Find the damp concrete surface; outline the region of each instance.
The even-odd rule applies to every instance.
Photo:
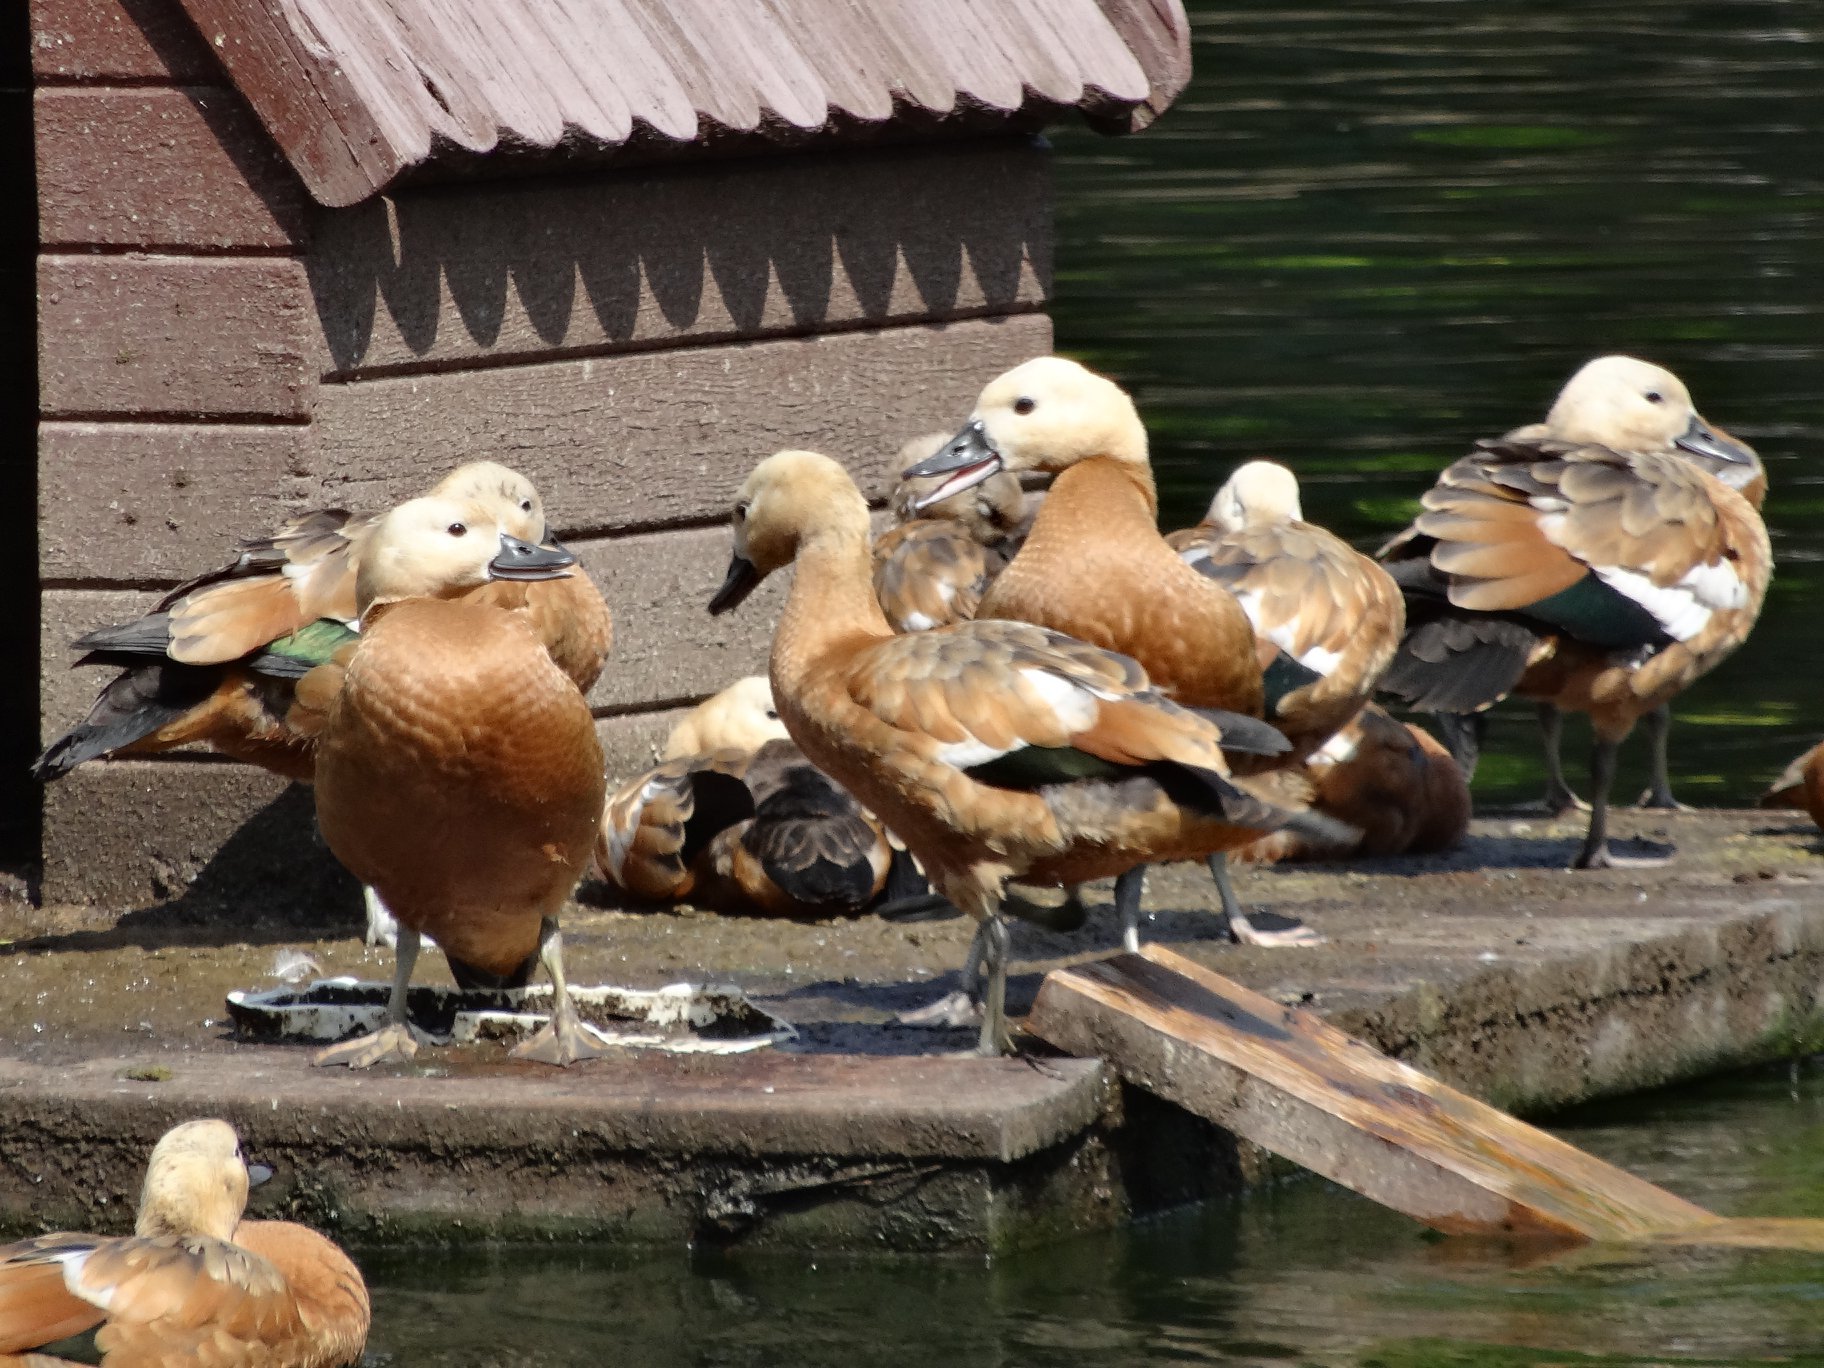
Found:
[[[587,882],[563,922],[572,982],[650,988],[685,980],[736,985],[798,1032],[788,1044],[730,1058],[627,1053],[563,1070],[509,1061],[495,1043],[422,1050],[414,1064],[356,1073],[311,1067],[308,1047],[237,1042],[224,1007],[230,989],[275,987],[279,972],[388,978],[391,955],[362,946],[359,900],[300,912],[175,902],[128,910],[36,905],[14,891],[0,909],[0,1233],[125,1227],[147,1149],[168,1124],[201,1114],[226,1116],[280,1176],[256,1193],[255,1212],[291,1215],[363,1240],[562,1239],[859,1249],[994,1251],[1117,1222],[1272,1177],[1275,1162],[1206,1122],[1123,1085],[1103,1061],[1060,1058],[1036,1043],[1009,1061],[968,1057],[973,1032],[894,1025],[894,1016],[954,987],[972,927],[967,921],[805,923],[620,907]],[[1568,872],[1583,819],[1485,818],[1450,856],[1237,871],[1243,903],[1299,917],[1328,937],[1318,949],[1240,948],[1214,937],[1212,883],[1196,865],[1152,871],[1143,934],[1287,1004],[1302,1004],[1391,1054],[1523,1115],[1818,1049],[1824,1038],[1824,846],[1801,813],[1619,814],[1622,833],[1677,846],[1664,868]],[[1011,1004],[1023,1012],[1046,971],[1117,950],[1119,935],[1105,883],[1089,888],[1090,921],[1072,935],[1016,926]],[[418,981],[448,982],[440,955],[425,954]]]

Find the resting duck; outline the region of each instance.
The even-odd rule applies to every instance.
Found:
[[[1764,808],[1791,808],[1805,810],[1820,827],[1824,827],[1824,743],[1820,743],[1793,760],[1762,796],[1759,805]]]
[[[944,482],[944,477],[915,478],[902,473],[889,504],[898,523],[874,543],[874,587],[884,613],[896,632],[921,631],[973,618],[983,593],[1016,548],[1025,524],[1025,499],[1016,476],[999,474],[964,492],[929,502],[922,502]],[[942,433],[909,442],[900,455],[909,464],[928,457],[949,439]]]
[[[1380,566],[1323,528],[1303,520],[1297,477],[1287,467],[1255,460],[1237,468],[1215,496],[1203,524],[1165,538],[1183,560],[1233,594],[1245,612],[1263,650],[1277,648],[1265,669],[1266,717],[1288,737],[1296,760],[1311,754],[1361,710],[1396,651],[1404,628],[1404,607],[1398,587]]]
[[[1011,1048],[1005,1020],[1006,927],[1001,919],[1007,880],[1066,885],[1122,872],[1149,859],[1202,858],[1293,819],[1231,781],[1224,748],[1282,752],[1286,741],[1263,722],[1221,711],[1193,712],[1163,697],[1132,660],[1031,624],[979,620],[909,635],[894,635],[872,590],[868,507],[847,472],[830,458],[807,452],[780,452],[761,463],[742,486],[733,515],[734,553],[727,578],[709,606],[713,614],[733,610],[768,573],[799,563],[771,645],[770,676],[780,717],[807,757],[876,813],[901,837],[941,896],[978,921],[988,984],[978,1050],[995,1055]]]
[[[1304,761],[1304,774],[1312,786],[1311,809],[1339,823],[1334,833],[1288,828],[1262,837],[1230,853],[1234,861],[1262,863],[1345,860],[1350,858],[1438,853],[1454,848],[1465,836],[1472,808],[1468,785],[1446,748],[1421,727],[1397,721],[1372,702]]]
[[[986,386],[967,425],[943,450],[907,471],[913,477],[948,476],[926,500],[954,496],[1004,471],[1057,473],[1021,549],[984,595],[977,616],[1037,624],[1136,659],[1152,683],[1183,705],[1260,716],[1264,708],[1263,664],[1279,653],[1271,643],[1258,643],[1246,613],[1233,594],[1183,561],[1156,529],[1157,503],[1144,430],[1130,397],[1112,382],[1063,357],[1040,357],[1013,369]],[[1311,944],[1319,938],[1296,922],[1279,931],[1255,925],[1241,910],[1220,857],[1209,862],[1221,895],[1224,932],[1233,939],[1260,944]],[[1136,949],[1145,869],[1136,867],[1116,882],[1115,899],[1129,949]],[[1282,764],[1286,753],[1248,763],[1250,772]]]
[[[1595,732],[1590,825],[1575,868],[1643,862],[1615,855],[1607,843],[1607,811],[1617,749],[1639,719],[1652,715],[1741,644],[1758,615],[1772,569],[1770,544],[1759,514],[1735,487],[1758,478],[1759,462],[1747,448],[1703,423],[1682,383],[1667,370],[1628,357],[1608,356],[1589,363],[1568,383],[1543,427],[1519,429],[1451,465],[1422,500],[1425,512],[1381,553],[1407,599],[1409,628],[1382,688],[1417,709],[1467,718],[1512,692],[1560,710],[1588,712]],[[1473,774],[1473,733],[1459,724],[1458,757]]]
[[[785,738],[787,734],[775,708],[770,684],[764,676],[745,676],[699,704],[673,727],[658,755],[664,761],[725,749],[752,752],[770,740]]]
[[[879,822],[811,763],[790,739],[775,739],[752,751],[730,748],[668,760],[630,782],[608,800],[595,848],[595,866],[609,882],[646,901],[680,902],[729,913],[813,920],[856,915],[884,891],[895,854]]]
[[[0,1246],[0,1364],[67,1365],[68,1361],[28,1352],[95,1328],[103,1368],[172,1368],[204,1362],[224,1368],[338,1368],[359,1362],[370,1325],[369,1297],[361,1273],[341,1249],[313,1230],[288,1222],[243,1219],[249,1187],[268,1172],[245,1164],[235,1130],[222,1120],[185,1122],[165,1134],[151,1154],[132,1237],[55,1233]]]
[[[40,780],[53,780],[81,763],[104,756],[153,754],[195,742],[301,782],[311,780],[314,756],[310,739],[298,735],[286,724],[296,680],[350,639],[356,614],[355,587],[361,557],[380,515],[318,510],[287,520],[272,536],[243,542],[229,563],[171,590],[152,613],[129,624],[96,630],[72,643],[86,654],[75,663],[111,665],[123,671],[103,689],[83,721],[50,744],[33,766]],[[585,691],[594,685],[612,645],[612,622],[605,604],[586,575],[548,584],[490,585],[476,592],[500,606],[525,605],[557,662]],[[512,535],[537,545],[548,540],[542,500],[525,477],[491,461],[460,466],[430,491],[435,495],[486,503]]]
[[[569,573],[575,559],[563,550],[534,546],[501,530],[484,505],[427,497],[398,506],[375,527],[356,582],[363,627],[358,640],[300,681],[294,717],[317,734],[316,799],[319,826],[333,854],[382,899],[401,925],[387,1027],[320,1052],[316,1061],[364,1067],[386,1058],[410,1059],[418,1044],[405,1019],[405,996],[422,935],[434,936],[453,964],[500,982],[524,982],[535,954],[553,981],[551,1022],[514,1055],[561,1064],[598,1052],[578,1019],[565,982],[557,917],[588,861],[604,798],[603,762],[589,707],[575,683],[556,666],[526,613],[467,598],[467,591],[494,580],[541,580]]]

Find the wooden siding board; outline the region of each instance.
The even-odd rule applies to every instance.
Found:
[[[420,491],[463,460],[490,458],[515,466],[538,485],[560,534],[635,529],[722,518],[741,479],[762,457],[786,446],[819,449],[850,464],[873,497],[885,494],[884,460],[914,435],[961,424],[984,384],[1007,367],[1051,349],[1050,321],[1042,314],[898,328],[323,385],[314,418],[323,485],[317,502],[363,508],[382,506]]]
[[[32,66],[37,81],[215,81],[223,74],[192,22],[176,0],[31,0]]]
[[[48,249],[72,246],[289,249],[298,243],[303,225],[302,188],[238,95],[224,87],[93,88],[57,87],[38,90],[34,103],[41,245]]]
[[[54,581],[177,582],[227,561],[238,540],[263,534],[308,505],[303,501],[315,491],[311,467],[311,431],[306,425],[46,422],[39,429],[39,558],[41,578]]]
[[[684,340],[943,318],[1042,306],[1051,284],[1048,158],[1029,140],[998,139],[954,148],[739,162],[711,168],[553,179],[410,192],[323,215],[309,258],[311,281],[333,371],[344,373],[583,349],[636,348]]]
[[[292,258],[196,258],[143,254],[84,256],[44,254],[38,262],[40,411],[46,417],[124,416],[305,418],[315,389],[315,357],[309,292],[302,263]]]

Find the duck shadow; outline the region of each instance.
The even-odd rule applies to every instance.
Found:
[[[123,912],[110,927],[47,934],[21,939],[8,947],[9,953],[26,954],[91,951],[130,947],[156,949],[176,946],[267,945],[361,934],[366,925],[359,883],[340,866],[316,833],[313,795],[307,786],[293,784],[244,822],[184,884],[179,870],[170,879],[184,886],[179,896]]]

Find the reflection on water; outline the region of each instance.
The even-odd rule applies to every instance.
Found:
[[[780,1368],[1013,1365],[1127,1368],[1179,1361],[1400,1367],[1585,1363],[1824,1363],[1824,1259],[1779,1253],[1606,1251],[1542,1265],[1515,1251],[1430,1238],[1411,1223],[1314,1178],[1285,1183],[1236,1203],[1176,1215],[1115,1234],[1084,1237],[988,1264],[973,1260],[817,1260],[782,1255],[699,1258],[608,1251],[358,1252],[376,1294],[370,1362],[415,1365],[776,1365]],[[1576,1116],[1559,1130],[1575,1142],[1727,1214],[1824,1215],[1824,1069],[1790,1080],[1784,1070],[1614,1104]]]
[[[1192,521],[1229,467],[1258,453],[1291,463],[1308,483],[1307,512],[1368,547],[1407,519],[1431,476],[1475,439],[1541,417],[1558,385],[1590,354],[1638,352],[1682,373],[1707,416],[1753,441],[1768,461],[1778,575],[1758,634],[1680,706],[1674,765],[1683,793],[1705,804],[1747,801],[1824,723],[1812,683],[1824,669],[1824,645],[1802,607],[1819,589],[1824,544],[1824,376],[1819,375],[1824,166],[1815,143],[1824,120],[1824,14],[1799,0],[1490,4],[1467,1],[1291,8],[1193,2],[1196,80],[1170,114],[1142,137],[1115,141],[1072,130],[1059,133],[1058,345],[1133,385],[1152,433],[1168,522]],[[1494,737],[1477,787],[1484,798],[1537,795],[1534,734],[1517,716]]]

